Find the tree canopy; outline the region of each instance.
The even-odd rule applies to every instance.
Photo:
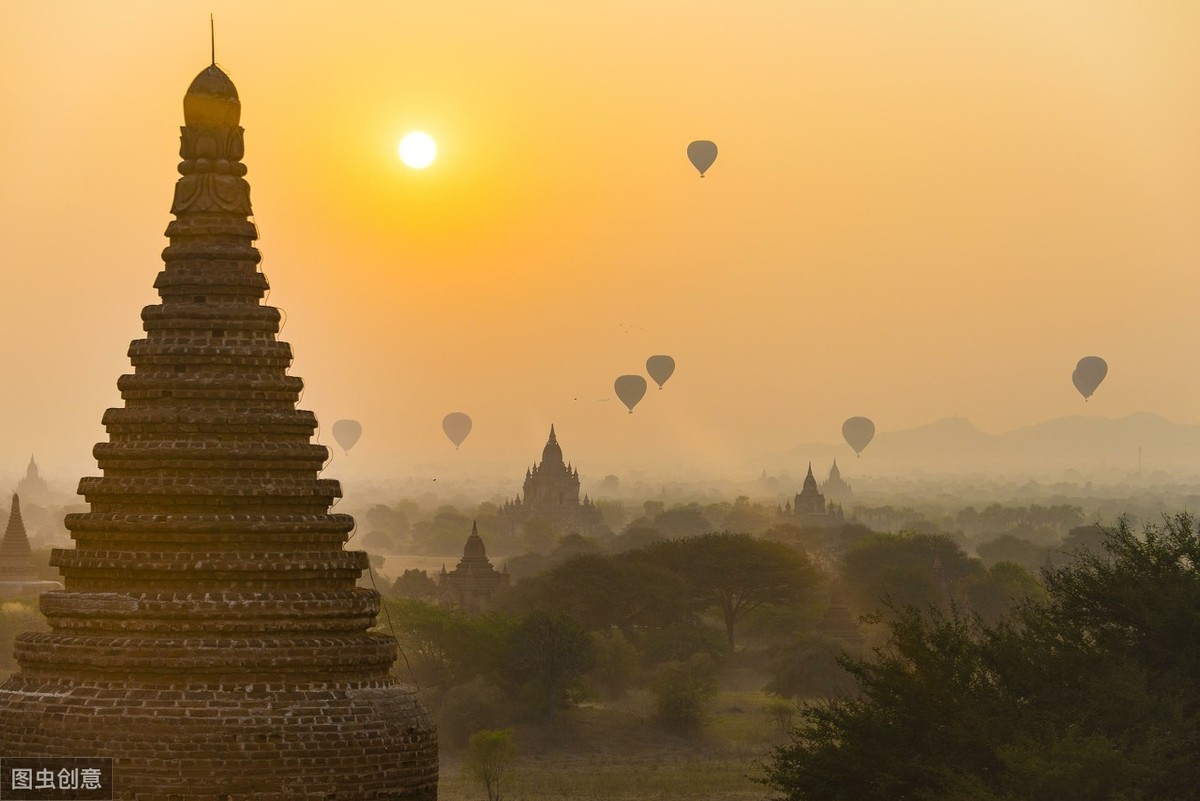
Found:
[[[820,572],[814,567],[804,552],[782,543],[726,532],[653,543],[641,552],[646,560],[670,569],[684,578],[695,605],[701,610],[715,607],[722,614],[729,648],[735,647],[735,626],[745,615],[766,604],[796,605],[812,598],[822,579]]]
[[[1063,567],[1043,573],[1046,597],[1023,601],[1010,617],[989,626],[976,617],[912,607],[892,611],[889,644],[866,661],[843,657],[843,663],[857,681],[858,694],[807,705],[789,743],[774,750],[761,780],[786,801],[829,800],[970,799],[974,801],[1088,799],[1140,799],[1170,801],[1195,798],[1200,777],[1200,595],[1200,529],[1186,513],[1147,528],[1140,539],[1124,521],[1107,535],[1103,552],[1087,552]]]

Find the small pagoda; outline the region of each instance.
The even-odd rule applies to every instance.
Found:
[[[310,442],[318,423],[313,412],[296,409],[303,381],[288,375],[292,348],[277,338],[281,313],[261,302],[268,288],[254,240],[237,90],[215,62],[198,75],[185,94],[179,170],[162,269],[154,283],[162,302],[142,309],[144,336],[128,348],[134,371],[117,382],[124,404],[102,416],[109,438],[93,448],[102,476],[83,478],[78,486],[91,511],[66,516],[75,548],[52,551],[66,588],[40,596],[50,632],[21,634],[14,649],[20,670],[0,687],[0,757],[113,757],[114,798],[141,801],[352,801],[436,798],[438,765],[435,727],[415,691],[391,673],[398,649],[393,638],[371,631],[381,606],[377,592],[356,587],[368,555],[343,549],[355,522],[329,510],[341,493],[338,481],[319,477],[328,449]]]
[[[477,615],[491,611],[493,594],[500,589],[509,585],[507,569],[498,572],[487,557],[484,543],[478,532],[477,524],[473,522],[471,532],[464,546],[463,555],[454,570],[447,572],[444,565],[438,577],[438,584],[442,591],[442,599],[444,604],[462,609],[469,614]]]
[[[42,580],[38,578],[31,547],[26,532],[20,508],[19,495],[14,494],[7,524],[3,538],[0,542],[0,598],[32,594],[54,589],[62,589],[62,584],[55,581]]]

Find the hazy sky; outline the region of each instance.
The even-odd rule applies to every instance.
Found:
[[[104,408],[121,404],[116,387],[162,260],[186,86],[209,63],[208,12],[216,13],[217,60],[238,86],[262,263],[307,388],[302,401],[328,427],[339,417],[361,420],[364,438],[329,468],[332,477],[512,462],[517,470],[538,458],[550,422],[585,477],[639,465],[723,466],[806,441],[838,441],[845,417],[866,414],[885,432],[960,414],[993,433],[1075,412],[1115,417],[1145,409],[1179,422],[1200,423],[1200,375],[1194,357],[1200,240],[1200,4],[1192,0],[815,0],[562,3],[557,0],[394,2],[4,2],[5,44],[0,48],[2,269],[0,330],[5,346],[0,464],[15,471],[35,451],[47,469],[99,474],[90,453]],[[629,416],[615,398],[611,382],[658,352],[675,356],[677,373]],[[396,142],[414,128],[430,132],[441,150],[433,167],[417,173],[397,161]],[[1077,359],[1091,353],[1108,359],[1110,375],[1086,406],[1069,381]],[[471,414],[476,427],[457,454],[439,424],[451,410]],[[703,180],[685,160],[693,139],[713,139],[721,153]]]

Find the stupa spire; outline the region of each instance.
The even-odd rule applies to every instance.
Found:
[[[0,581],[23,581],[35,579],[35,574],[31,547],[28,540],[19,505],[19,495],[13,494],[10,513],[4,536],[0,543]]]
[[[81,478],[79,489],[91,510],[65,518],[76,548],[53,550],[51,561],[64,577],[65,590],[41,596],[50,632],[21,636],[14,651],[21,669],[0,687],[0,754],[7,756],[102,756],[116,758],[117,796],[159,801],[178,796],[283,801],[318,792],[335,801],[436,798],[437,765],[435,728],[414,692],[391,675],[397,649],[394,639],[368,631],[380,610],[378,593],[355,586],[368,564],[366,553],[344,550],[354,519],[329,510],[341,493],[338,481],[319,477],[329,450],[311,442],[317,423],[314,413],[296,408],[304,382],[288,374],[292,348],[277,338],[281,314],[262,302],[268,286],[254,241],[238,92],[215,62],[200,72],[185,93],[179,169],[161,270],[154,284],[161,301],[142,310],[144,337],[130,343],[132,371],[116,382],[124,404],[102,416],[109,439],[93,448],[102,476]],[[95,705],[98,688],[104,689],[105,705]],[[57,712],[45,714],[51,697]]]

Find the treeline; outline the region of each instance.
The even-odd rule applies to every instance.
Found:
[[[877,614],[888,604],[970,609],[984,620],[997,620],[1019,600],[1043,592],[1034,575],[1015,563],[986,566],[945,535],[917,533],[879,534],[853,524],[829,530],[775,524],[762,535],[711,533],[653,541],[621,553],[606,553],[593,546],[495,595],[492,614],[477,618],[437,605],[438,584],[421,571],[408,571],[391,586],[391,622],[415,678],[425,690],[449,745],[461,744],[476,728],[502,728],[521,720],[551,719],[562,707],[589,697],[617,697],[636,686],[654,692],[660,724],[675,731],[693,731],[703,723],[705,706],[723,669],[737,666],[761,676],[763,688],[785,698],[824,697],[849,686],[851,680],[837,660],[845,649],[860,654],[882,640],[882,626],[853,624],[859,616]],[[849,608],[850,629],[834,630],[827,625],[830,607],[844,602]],[[574,535],[563,540],[580,548],[588,541]]]
[[[889,614],[887,643],[870,659],[849,658],[844,662],[855,678],[854,692],[805,708],[789,744],[779,747],[762,766],[762,780],[780,801],[889,801],[900,798],[1056,801],[1060,799],[1195,799],[1200,780],[1200,614],[1200,531],[1194,518],[1185,513],[1148,527],[1139,538],[1125,521],[1105,535],[1101,550],[1081,551],[1071,562],[1044,573],[1045,594],[1017,605],[1010,617],[989,624],[955,609],[942,614],[909,606]]]

